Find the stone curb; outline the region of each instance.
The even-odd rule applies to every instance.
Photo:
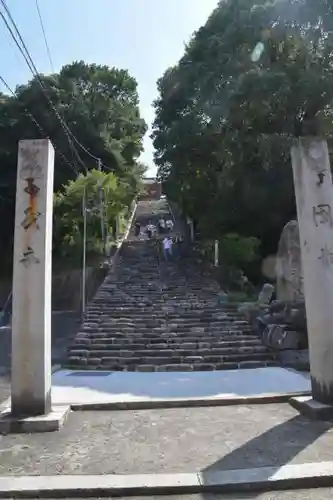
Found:
[[[176,219],[169,203],[167,199],[166,201],[167,205],[169,209],[169,211],[173,219],[174,223],[176,223]]]
[[[0,477],[0,498],[61,498],[129,496],[140,495],[150,496],[155,495],[200,493],[205,492],[237,492],[283,490],[328,487],[333,487],[333,462],[319,462],[275,467],[267,467],[251,469],[230,470],[222,471],[216,470],[198,473],[167,474],[111,475],[70,475],[48,476],[12,476]]]
[[[113,256],[112,256],[110,265],[109,270],[110,271],[114,270],[114,269],[117,264],[119,255],[121,251],[122,247],[124,243],[128,238],[135,216],[137,209],[137,202],[135,202],[132,212],[129,219],[127,223],[126,229],[124,233],[120,239],[117,244],[117,248]],[[100,285],[101,286],[104,282]]]
[[[231,397],[229,398],[179,398],[147,400],[117,401],[94,403],[76,403],[70,404],[72,411],[98,411],[135,410],[158,409],[180,408],[203,407],[232,406],[240,405],[271,404],[289,402],[291,398],[302,396],[308,396],[312,392],[300,392],[296,393],[274,394],[263,394],[259,396]]]

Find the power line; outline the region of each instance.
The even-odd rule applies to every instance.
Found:
[[[41,80],[37,69],[26,45],[5,1],[6,0],[0,0],[19,38],[26,53],[25,54],[7,20],[2,12],[0,12],[0,15],[4,22],[10,34],[18,48],[25,60],[31,72],[36,79],[41,88],[43,93],[54,112],[60,123],[67,137],[70,146],[72,150],[75,154],[79,162],[82,166],[86,173],[87,169],[85,163],[83,162],[71,140],[70,136],[75,137],[59,113],[54,106],[53,103],[47,94],[44,86]],[[76,142],[81,143],[75,138]]]
[[[6,26],[20,51],[24,58],[29,68],[32,73],[36,78],[45,96],[52,108],[60,122],[66,134],[70,136],[79,147],[89,156],[96,161],[100,160],[97,156],[93,155],[77,138],[71,130],[65,121],[61,116],[54,106],[48,95],[46,93],[44,85],[39,76],[39,73],[26,45],[23,38],[9,9],[5,1],[6,0],[0,0],[17,34],[26,53],[23,52],[22,48],[19,44],[3,13],[0,13],[1,16],[6,25]],[[87,169],[76,152],[80,163],[84,165],[85,170]],[[73,145],[70,146],[76,151]],[[106,168],[104,164],[101,165]]]
[[[40,22],[43,35],[46,48],[50,64],[51,69],[54,74],[54,68],[53,64],[50,50],[47,38],[41,13],[38,0],[36,0],[36,7],[38,15]]]
[[[102,166],[105,168],[100,159],[94,155],[86,148],[80,142],[73,133],[63,118],[54,106],[52,101],[47,94],[44,85],[40,78],[39,73],[19,30],[5,1],[6,0],[0,0],[18,36],[25,51],[25,53],[17,40],[15,35],[3,13],[0,12],[0,14],[4,22],[19,50],[23,56],[30,70],[35,77],[44,95],[59,121],[67,137],[71,149],[87,175],[88,171],[72,141],[72,140],[88,155],[98,163],[98,170],[101,170]],[[101,183],[99,185],[99,197],[101,220],[101,234],[105,247],[104,215],[103,217],[103,195],[102,193],[103,189]],[[36,0],[36,5],[40,15],[38,4],[38,0]],[[43,31],[46,42],[45,30]],[[41,23],[42,23],[41,15],[40,17]]]
[[[0,14],[16,45],[23,56],[31,72],[36,79],[44,95],[59,121],[67,137],[72,152],[76,155],[77,159],[84,168],[86,175],[88,171],[72,141],[72,138],[84,152],[97,161],[100,168],[102,164],[99,158],[94,155],[82,145],[70,129],[65,121],[54,106],[52,101],[47,94],[44,86],[41,80],[37,69],[26,45],[5,1],[6,0],[0,0],[20,40],[25,51],[25,53],[16,38],[7,20],[1,11]],[[86,188],[84,188],[84,194],[82,200],[82,207],[85,220],[86,218]],[[83,263],[84,273],[85,274],[86,261],[84,256]],[[84,255],[86,251],[86,243],[84,243]],[[85,284],[85,275],[82,280]],[[83,237],[86,238],[86,233]],[[85,303],[85,298],[82,302]]]
[[[87,243],[87,204],[86,187],[84,184],[82,199],[82,205],[83,227],[84,225],[83,234],[82,264],[82,288],[81,297],[82,317],[85,311],[86,305],[86,259],[87,251],[86,247]],[[71,164],[59,149],[52,143],[55,150],[59,155],[74,172],[78,176],[80,175],[78,171],[75,166]],[[37,127],[43,135],[46,135],[43,128],[25,106],[24,108],[26,113]],[[0,74],[0,80],[8,91],[12,94],[15,99],[17,96],[3,77]],[[5,197],[0,196],[0,203],[4,200],[6,201]]]
[[[25,60],[31,72],[33,73],[33,68],[32,70],[31,64],[28,60],[26,56],[23,52],[21,47],[18,42],[13,31],[10,26],[6,18],[3,13],[4,12],[0,12],[0,15],[4,22],[9,32],[15,43],[19,49]],[[7,7],[3,0],[1,0],[1,2],[7,9]]]
[[[24,112],[25,110],[26,114],[36,126],[40,132],[41,134],[47,138],[49,138],[49,136],[30,111],[25,107],[24,108]],[[52,143],[52,144],[56,152],[62,159],[74,172],[77,176],[80,174],[73,164],[71,164],[63,153],[57,148],[53,142]],[[0,74],[0,80],[5,87],[13,96],[13,97],[17,98],[17,96],[3,77]]]

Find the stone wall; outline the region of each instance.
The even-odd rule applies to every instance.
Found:
[[[10,293],[12,288],[12,284],[11,280],[0,279],[0,309],[4,306]]]
[[[61,273],[54,274],[52,280],[52,309],[61,311],[80,310],[81,304],[82,271],[78,269],[76,270],[67,270]],[[103,281],[108,269],[89,267],[87,270],[87,282],[86,286],[87,296],[87,300],[91,299],[94,294]],[[11,291],[11,281],[2,281],[0,284],[0,309],[3,307]]]
[[[53,276],[52,285],[52,306],[53,310],[79,310],[81,306],[82,272],[81,270],[70,270]],[[108,269],[88,267],[86,271],[86,286],[87,300],[89,301],[95,293],[103,281],[108,270]]]

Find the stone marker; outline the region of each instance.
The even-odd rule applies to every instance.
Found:
[[[51,409],[51,289],[52,239],[53,187],[54,159],[54,150],[49,140],[24,140],[19,142],[15,225],[13,283],[12,359],[12,415],[27,415],[31,416],[49,413]]]
[[[49,139],[25,140],[19,142],[17,180],[14,247],[13,266],[13,301],[12,324],[12,369],[11,392],[11,411],[9,417],[16,420],[34,417],[33,424],[25,426],[31,431],[36,423],[36,416],[51,414],[51,294],[53,186],[54,162],[54,151]],[[6,427],[8,427],[8,413],[4,412],[7,417]]]
[[[288,301],[293,301],[305,298],[304,297],[303,274],[301,258],[301,253],[298,221],[292,220],[286,224],[283,230],[279,241],[276,262],[277,290],[277,300]]]
[[[267,283],[265,284],[264,284],[260,293],[258,297],[258,304],[261,305],[268,305],[273,295],[275,288],[272,284]]]
[[[292,161],[299,227],[304,279],[304,286],[310,357],[310,366],[313,398],[323,404],[333,404],[333,212],[333,192],[327,142],[316,138],[301,138],[291,150]]]

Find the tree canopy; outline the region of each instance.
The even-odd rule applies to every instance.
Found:
[[[260,238],[262,255],[275,251],[282,226],[295,214],[294,193],[289,149],[293,138],[304,135],[330,135],[332,130],[333,66],[333,3],[328,0],[221,0],[205,24],[194,34],[178,64],[168,69],[158,82],[159,95],[155,103],[156,114],[152,135],[159,178],[164,182],[164,189],[196,223],[207,237],[218,237],[229,232]]]
[[[15,199],[18,141],[22,139],[42,138],[49,137],[56,149],[55,164],[55,192],[61,191],[63,186],[77,176],[64,160],[64,155],[69,162],[74,164],[77,171],[82,172],[86,169],[77,159],[72,146],[76,148],[88,171],[97,167],[96,161],[79,146],[78,141],[97,158],[101,160],[104,170],[114,174],[118,186],[125,191],[127,200],[131,200],[139,188],[139,182],[145,168],[138,161],[142,148],[142,140],[147,127],[139,112],[139,103],[136,80],[125,70],[90,64],[79,61],[63,67],[58,74],[46,75],[39,75],[26,84],[17,87],[15,96],[0,94],[0,205],[2,216],[1,235],[1,250],[10,256],[13,237],[13,223]],[[63,119],[77,140],[70,133],[65,131],[59,116]],[[32,114],[37,124],[31,119]]]
[[[102,172],[95,169],[90,171],[85,175],[81,174],[75,181],[71,181],[59,192],[55,194],[54,205],[53,252],[57,262],[63,263],[65,258],[71,264],[81,263],[81,251],[83,243],[83,218],[82,201],[84,193],[87,212],[87,254],[94,256],[103,253],[103,247],[107,241],[102,238],[101,222],[104,222],[105,235],[111,235],[116,222],[116,218],[124,214],[129,210],[132,199],[129,195],[127,187],[115,174]],[[100,205],[100,189],[103,194],[103,203]],[[101,210],[104,215],[101,219]]]

